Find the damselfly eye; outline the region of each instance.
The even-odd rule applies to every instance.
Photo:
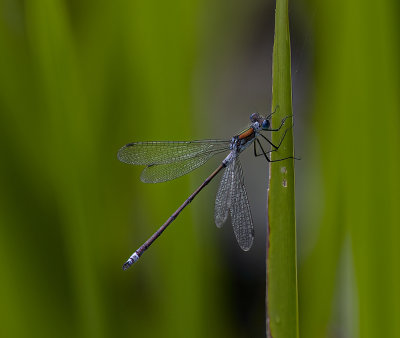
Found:
[[[268,120],[264,120],[262,124],[262,129],[264,130],[268,130],[270,127],[270,121]]]

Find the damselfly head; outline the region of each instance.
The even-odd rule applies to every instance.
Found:
[[[255,131],[260,131],[258,130],[264,129],[264,126],[266,119],[258,114],[259,113],[253,113],[250,117],[250,121],[252,122],[252,126]],[[269,124],[269,121],[268,122]]]

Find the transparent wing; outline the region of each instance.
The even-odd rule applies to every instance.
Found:
[[[162,164],[150,165],[143,170],[141,176],[142,182],[147,183],[159,183],[175,179],[186,174],[202,165],[209,159],[217,152],[208,152],[200,155],[182,160],[178,162],[174,162],[166,164]]]
[[[232,163],[234,174],[231,202],[230,213],[231,214],[232,224],[236,238],[242,250],[247,251],[251,248],[254,237],[254,230],[250,207],[245,187],[244,185],[243,172],[238,157]]]
[[[214,217],[215,223],[217,227],[221,228],[227,219],[230,207],[231,207],[231,199],[233,183],[234,175],[234,167],[231,162],[226,168],[222,177],[218,190],[215,201],[215,210]]]
[[[118,153],[118,159],[123,162],[129,164],[153,166],[151,165],[165,164],[182,161],[205,154],[214,154],[222,151],[229,150],[230,141],[214,140],[203,140],[201,141],[177,141],[179,142],[169,141],[139,142],[129,143],[121,148]]]

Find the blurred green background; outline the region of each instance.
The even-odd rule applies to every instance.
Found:
[[[124,272],[120,268],[125,259],[156,230],[215,166],[219,158],[185,178],[159,185],[144,185],[139,181],[140,169],[119,163],[115,154],[123,144],[137,140],[177,140],[211,138],[227,139],[246,126],[251,111],[270,112],[274,1],[156,1],[0,0],[0,236],[0,337],[262,337],[265,331],[265,205],[268,165],[248,152],[242,158],[257,234],[255,245],[249,253],[242,253],[228,224],[220,231],[212,224],[216,182],[210,185],[130,271]],[[292,62],[296,152],[303,159],[296,162],[300,336],[305,337],[400,337],[400,219],[398,211],[400,198],[399,81],[399,2],[394,0],[370,1],[353,0],[301,1],[291,3]]]

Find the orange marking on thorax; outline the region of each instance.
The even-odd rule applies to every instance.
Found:
[[[254,132],[253,128],[249,128],[249,129],[240,134],[238,138],[241,139],[242,139],[246,138],[254,133]]]

